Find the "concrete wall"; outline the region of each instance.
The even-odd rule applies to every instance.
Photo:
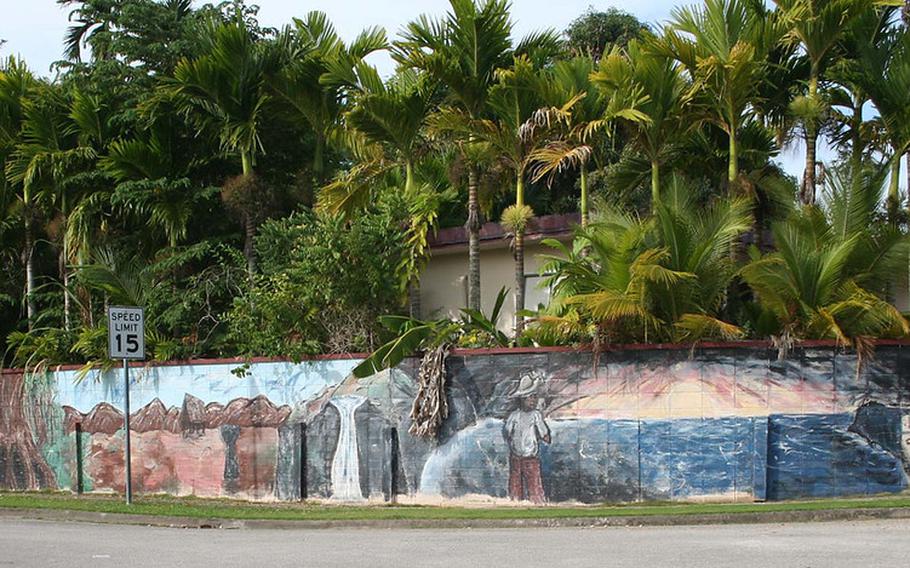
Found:
[[[434,251],[421,277],[421,310],[423,318],[448,317],[458,317],[460,309],[467,305],[467,285],[468,265],[467,252],[463,250],[444,252]],[[504,307],[499,326],[503,331],[509,332],[513,329],[514,307],[514,261],[509,248],[481,248],[481,286],[483,311],[489,314],[493,307],[499,290],[504,287],[512,291]],[[538,243],[530,243],[526,246],[525,271],[527,275],[536,275],[545,261],[540,258],[540,254],[553,254],[553,250]],[[537,279],[529,278],[526,293],[526,308],[535,309],[538,303],[546,303],[547,292],[536,287]]]
[[[691,500],[753,500],[879,493],[906,489],[910,448],[910,345],[879,345],[874,359],[858,371],[855,355],[824,346],[796,350],[780,362],[775,351],[752,343],[699,349],[630,348],[602,353],[596,363],[592,352],[549,350],[460,353],[449,357],[447,391],[450,414],[436,441],[410,436],[410,407],[416,391],[414,360],[360,381],[350,375],[356,359],[254,363],[241,373],[236,362],[134,368],[131,417],[135,490],[140,493],[235,497],[262,500],[299,499],[304,479],[307,497],[352,501],[389,499],[394,476],[402,501],[422,502],[524,499],[558,502],[630,501],[656,499]],[[123,491],[122,381],[118,372],[93,374],[80,381],[74,369],[40,375],[2,374],[0,388],[0,487],[16,489],[74,489],[80,474],[85,491]],[[399,471],[390,471],[393,437],[399,449]]]

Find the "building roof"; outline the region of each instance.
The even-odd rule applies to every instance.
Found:
[[[530,220],[525,235],[526,242],[532,242],[547,238],[555,238],[561,240],[567,240],[571,237],[574,226],[580,223],[580,213],[575,213],[563,214],[535,217]],[[441,229],[429,239],[430,248],[435,252],[456,252],[462,250],[466,250],[468,242],[468,231],[463,227],[452,227]],[[494,248],[507,247],[509,243],[507,239],[508,233],[500,223],[488,222],[483,225],[480,231],[480,245],[484,248]]]

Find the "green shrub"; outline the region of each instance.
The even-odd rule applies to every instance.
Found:
[[[378,315],[402,312],[404,296],[398,271],[406,252],[403,218],[386,207],[349,221],[337,216],[301,212],[284,219],[269,221],[261,227],[256,242],[262,273],[255,278],[248,291],[236,298],[228,316],[231,342],[245,355],[301,357],[306,354],[371,351],[379,342]]]

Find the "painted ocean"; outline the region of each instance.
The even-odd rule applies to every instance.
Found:
[[[540,460],[545,491],[550,501],[578,500],[584,502],[684,499],[702,496],[744,499],[778,499],[809,495],[817,496],[901,491],[908,486],[900,456],[889,440],[900,427],[899,412],[890,410],[874,418],[875,430],[863,429],[861,414],[795,415],[640,421],[595,419],[550,421],[553,442],[541,445]],[[420,492],[454,498],[470,494],[507,496],[509,452],[502,436],[502,420],[484,419],[460,432],[430,455],[420,479]]]

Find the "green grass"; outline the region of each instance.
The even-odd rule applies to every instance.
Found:
[[[671,504],[665,503],[623,505],[524,507],[500,507],[494,508],[372,505],[368,506],[327,505],[308,503],[260,504],[218,499],[180,498],[157,496],[139,497],[129,506],[113,495],[94,495],[76,496],[60,493],[0,493],[0,508],[84,511],[104,513],[126,513],[159,516],[249,520],[253,519],[331,521],[378,520],[483,520],[550,519],[665,515],[726,514],[766,512],[811,511],[845,509],[910,507],[910,495],[904,494],[865,498],[833,499],[763,503]]]

